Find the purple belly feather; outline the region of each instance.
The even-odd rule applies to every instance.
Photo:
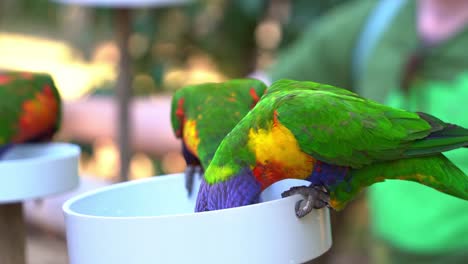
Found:
[[[232,177],[225,181],[223,181],[213,184],[208,184],[203,178],[199,191],[195,211],[198,212],[215,210],[224,209],[241,206],[257,203],[259,200],[259,196],[261,192],[261,187],[259,182],[255,178],[250,169],[243,169],[239,174]]]

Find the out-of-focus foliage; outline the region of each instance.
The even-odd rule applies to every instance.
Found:
[[[133,10],[132,33],[130,40],[130,51],[133,61],[133,70],[135,74],[134,91],[136,95],[145,95],[161,92],[169,88],[164,82],[165,75],[170,69],[187,67],[193,57],[202,55],[215,65],[218,72],[227,78],[244,76],[254,70],[257,51],[255,32],[259,23],[277,9],[273,14],[280,12],[281,39],[278,49],[282,48],[293,42],[302,32],[305,26],[313,22],[318,17],[335,6],[348,0],[199,0],[187,5],[164,8],[143,8]],[[114,10],[109,8],[99,8],[68,6],[47,0],[1,0],[0,5],[0,30],[34,34],[66,40],[86,58],[92,58],[97,43],[114,39],[115,33]],[[112,94],[113,83],[100,87],[109,92],[102,91],[97,94]]]
[[[33,1],[23,0],[2,0],[0,3],[0,30],[8,23],[8,28],[14,28],[18,30],[24,30],[38,28],[35,26],[41,26],[54,27],[58,25],[56,24],[59,7],[47,0],[37,0]]]
[[[281,45],[283,47],[293,42],[297,37],[301,35],[307,25],[312,22],[323,14],[342,3],[349,1],[350,0],[320,0],[316,1],[304,0],[291,0],[292,3],[291,8],[291,15],[287,22],[283,26],[283,39]]]
[[[215,59],[222,72],[228,76],[242,76],[252,71],[254,66],[255,50],[256,45],[254,35],[255,29],[257,25],[262,18],[268,1],[259,0],[223,1],[207,0],[205,5],[199,7],[200,11],[194,18],[198,25],[192,38],[196,46],[207,52]]]
[[[239,0],[234,1],[224,0],[205,0],[197,8],[199,12],[194,12],[195,25],[199,25],[201,28],[195,28],[192,36],[196,46],[203,49],[214,57],[222,72],[229,76],[243,76],[253,70],[254,65],[253,61],[256,51],[256,45],[254,37],[256,28],[261,20],[264,19],[272,5],[278,5],[279,7],[289,8],[289,10],[284,10],[286,17],[285,21],[280,21],[282,26],[282,38],[280,48],[286,46],[294,41],[303,31],[305,27],[311,23],[322,14],[341,3],[348,1],[346,0],[317,0],[313,1],[307,0]]]

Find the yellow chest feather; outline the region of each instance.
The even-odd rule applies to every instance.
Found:
[[[276,125],[272,125],[270,130],[262,129],[257,130],[249,129],[248,146],[253,153],[255,153],[257,164],[257,168],[261,167],[262,174],[276,174],[267,177],[273,177],[277,179],[292,178],[304,179],[309,176],[313,168],[315,161],[315,159],[301,151],[297,141],[289,129],[279,123],[274,124]]]
[[[183,138],[185,143],[187,147],[194,155],[198,156],[198,146],[200,142],[200,141],[196,127],[196,122],[197,121],[188,119],[184,122],[183,129]]]

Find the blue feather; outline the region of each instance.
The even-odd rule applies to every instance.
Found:
[[[3,155],[10,149],[13,147],[13,144],[5,144],[1,146],[0,147],[0,160],[2,160]]]

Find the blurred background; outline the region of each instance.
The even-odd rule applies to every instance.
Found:
[[[199,0],[185,5],[163,8],[137,8],[132,10],[131,33],[129,43],[129,51],[132,62],[133,79],[131,88],[135,97],[133,108],[138,109],[136,118],[140,117],[140,108],[150,107],[154,103],[158,106],[177,89],[185,85],[245,76],[257,69],[263,69],[273,62],[278,51],[295,40],[303,28],[321,14],[347,0],[294,1],[280,0]],[[116,81],[119,53],[115,38],[114,9],[59,4],[52,1],[2,0],[0,4],[0,69],[46,72],[52,75],[65,101],[63,128],[58,139],[78,143],[83,149],[81,168],[83,173],[114,180],[118,173],[114,131],[115,123],[112,119],[114,89]],[[150,116],[143,131],[137,129],[134,141],[130,178],[140,178],[160,174],[180,172],[185,165],[170,142],[146,142],[142,144],[138,137],[149,138],[155,137],[152,133],[172,133],[169,128],[153,127],[161,122],[158,118],[169,119],[167,115]]]
[[[264,69],[275,61],[277,53],[295,41],[305,27],[319,17],[347,0],[198,0],[189,4],[167,7],[132,9],[129,48],[132,76],[131,88],[134,98],[131,104],[131,120],[132,132],[129,176],[131,180],[184,171],[185,163],[179,152],[179,143],[172,134],[169,121],[170,99],[173,92],[185,85],[245,76],[254,71]],[[56,140],[76,143],[81,146],[80,175],[99,185],[118,181],[119,159],[117,137],[115,89],[117,77],[117,67],[120,55],[115,38],[115,18],[113,9],[60,4],[45,0],[0,0],[0,69],[46,72],[52,75],[64,100],[63,126]],[[29,263],[66,263],[66,247],[63,233],[45,218],[36,218],[29,212],[30,228],[28,244]],[[367,255],[365,250],[367,221],[365,204],[361,200],[353,205],[353,228],[343,241],[334,241],[333,263],[365,263]],[[42,201],[35,201],[28,209],[39,207]]]

